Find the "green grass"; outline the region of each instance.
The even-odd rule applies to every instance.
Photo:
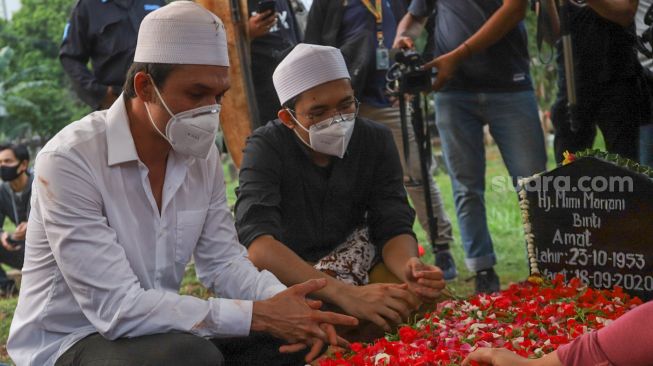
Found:
[[[509,283],[526,280],[528,273],[521,220],[517,200],[517,195],[513,191],[499,192],[488,189],[485,197],[489,228],[491,232],[498,261],[496,270],[501,279],[502,287],[506,287]],[[460,235],[454,207],[451,183],[448,176],[441,172],[436,175],[436,180],[441,190],[445,206],[453,225],[455,240],[452,251],[459,270],[459,277],[450,283],[449,286],[457,295],[466,296],[473,292],[473,281],[466,281],[472,274],[464,267],[464,253],[460,244]],[[10,362],[5,347],[10,325],[17,299],[0,299],[0,362]],[[499,176],[508,176],[497,148],[493,146],[487,149],[487,159],[486,180]],[[196,279],[194,268],[190,267],[182,283],[181,293],[205,298],[211,295]],[[425,246],[426,254],[422,260],[433,264],[433,259],[424,230],[416,223],[415,229],[419,242]],[[228,182],[227,195],[229,203],[233,205],[235,198],[235,176],[231,176],[229,169],[225,166],[225,176]],[[594,148],[605,149],[602,136],[599,134]],[[554,166],[552,155],[552,150],[549,145],[549,169]],[[5,224],[5,230],[13,230],[13,226],[8,220]]]

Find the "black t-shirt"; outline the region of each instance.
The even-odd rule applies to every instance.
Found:
[[[443,90],[459,90],[475,92],[507,92],[533,89],[529,71],[529,58],[527,46],[527,36],[524,23],[520,22],[517,26],[496,43],[485,50],[463,61],[452,79],[444,86]],[[434,36],[436,57],[447,53],[457,48],[466,40],[478,31],[487,21],[503,4],[503,0],[437,0],[435,4],[437,13],[435,21],[435,27]],[[421,17],[427,17],[431,14],[434,0],[413,0],[409,8],[411,14]]]
[[[570,32],[574,51],[575,75],[577,94],[580,102],[585,96],[591,97],[596,88],[601,84],[626,79],[634,79],[640,76],[640,66],[634,46],[635,39],[631,28],[625,28],[601,17],[589,7],[580,8],[575,6],[570,6]],[[561,95],[566,95],[566,86],[562,48],[562,41],[558,41],[557,46],[558,52],[559,88]]]
[[[283,58],[284,52],[300,42],[299,29],[292,11],[287,0],[276,0],[277,24],[270,29],[268,34],[255,39],[251,43],[251,66],[252,78],[259,108],[260,121],[256,121],[255,125],[263,124],[272,119],[276,118],[276,114],[279,109],[279,102],[273,85],[272,78],[273,73],[279,63]],[[250,16],[255,16],[258,0],[248,0],[248,7]]]
[[[356,120],[352,136],[345,155],[342,159],[334,157],[329,169],[319,168],[311,160],[307,148],[292,131],[276,120],[256,130],[248,140],[241,165],[235,210],[237,231],[241,243],[248,247],[258,236],[271,235],[286,245],[305,260],[315,262],[336,248],[357,227],[364,224],[369,226],[372,241],[380,250],[389,239],[401,234],[414,235],[412,228],[415,216],[414,210],[408,204],[399,156],[390,131],[385,126],[360,118]]]

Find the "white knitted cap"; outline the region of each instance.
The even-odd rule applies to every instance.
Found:
[[[215,15],[198,4],[191,1],[175,1],[152,12],[145,17],[140,26],[134,58],[134,62],[148,63],[187,64],[229,66],[225,26],[222,21]]]
[[[273,77],[273,82],[281,104],[282,105],[289,100],[307,90],[324,83],[345,78],[351,79],[344,59],[340,50],[334,47],[300,43],[283,59],[274,72]]]

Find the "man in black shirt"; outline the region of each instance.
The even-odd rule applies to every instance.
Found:
[[[604,0],[589,0],[584,7],[569,5],[569,29],[573,45],[573,50],[577,98],[579,130],[575,132],[571,131],[569,117],[563,55],[561,42],[558,42],[559,96],[552,109],[552,119],[555,129],[555,139],[554,144],[556,161],[562,161],[564,151],[576,152],[592,147],[596,133],[596,125],[600,128],[605,140],[607,150],[637,161],[639,152],[638,148],[639,130],[640,123],[647,123],[650,112],[649,101],[641,66],[638,61],[634,45],[633,24],[638,2],[625,0],[610,1]],[[555,31],[560,30],[556,11],[551,11]],[[554,0],[547,0],[548,8],[554,9],[555,4]]]
[[[8,265],[14,268],[21,269],[23,265],[25,236],[30,205],[31,191],[33,176],[28,173],[29,159],[29,153],[25,145],[0,145],[0,177],[1,181],[0,188],[0,262]],[[0,267],[0,296],[16,294],[15,282],[8,278],[4,270]],[[6,216],[17,227],[13,233],[3,232],[3,226]]]
[[[412,230],[415,215],[408,203],[398,154],[390,129],[362,118],[356,118],[358,107],[344,60],[339,50],[334,47],[300,44],[278,65],[274,75],[274,84],[283,108],[278,112],[279,118],[254,132],[246,146],[240,172],[240,183],[235,211],[239,239],[249,250],[250,259],[258,268],[269,270],[287,285],[313,278],[327,278],[329,285],[315,295],[322,300],[360,319],[369,321],[385,329],[402,322],[417,305],[419,300],[431,302],[445,285],[438,267],[424,264],[418,259],[416,239]],[[378,258],[402,284],[370,283],[367,274]]]
[[[283,57],[284,52],[300,42],[300,31],[292,8],[288,0],[275,0],[275,9],[260,14],[256,12],[259,0],[248,0],[248,7],[250,16],[248,24],[251,41],[251,69],[258,109],[258,117],[253,124],[253,130],[269,121],[275,119],[280,106],[272,82],[272,73]]]
[[[71,79],[75,92],[82,101],[97,110],[108,108],[120,94],[126,77],[126,73],[133,60],[140,23],[148,13],[166,4],[165,0],[78,0],[65,27],[60,53],[60,60],[64,69]],[[93,72],[86,67],[90,58]]]

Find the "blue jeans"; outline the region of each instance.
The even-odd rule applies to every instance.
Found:
[[[472,272],[491,268],[497,262],[487,222],[484,198],[485,186],[485,152],[483,136],[483,125],[488,124],[492,136],[498,146],[505,164],[514,182],[517,178],[529,176],[546,169],[546,155],[544,137],[540,122],[534,93],[530,91],[502,93],[478,93],[458,91],[437,93],[435,98],[436,120],[441,139],[443,153],[452,182],[455,204],[467,266]]]

